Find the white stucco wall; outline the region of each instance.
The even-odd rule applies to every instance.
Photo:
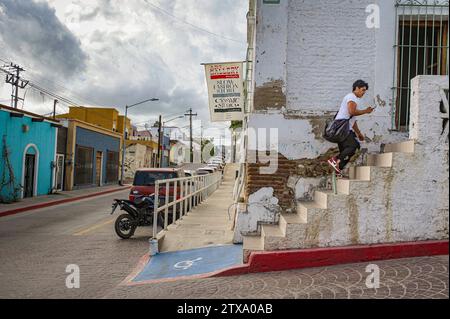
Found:
[[[126,150],[125,159],[125,175],[124,175],[126,179],[133,179],[135,173],[137,169],[142,168],[146,168],[151,166],[152,150],[145,145],[139,144],[134,144],[127,146]]]
[[[243,239],[242,235],[255,234],[260,231],[259,223],[274,224],[278,221],[278,199],[273,196],[274,189],[269,187],[267,188],[263,188],[250,196],[248,201],[248,205],[244,205],[241,211],[238,206],[238,211],[236,215],[233,243],[242,243]]]
[[[305,0],[303,1],[289,1],[288,13],[287,82],[287,95],[288,103],[287,108],[292,110],[331,111],[336,109],[345,95],[351,91],[351,86],[354,81],[360,78],[373,85],[375,77],[375,66],[376,46],[375,29],[367,29],[366,24],[367,14],[364,9],[374,0],[361,0],[357,1],[345,0]]]
[[[286,64],[287,44],[288,22],[287,18],[288,1],[280,1],[280,4],[263,4],[263,0],[257,0],[257,16],[256,39],[255,54],[256,52],[255,75],[254,73],[255,81],[257,87],[273,80],[281,80],[286,84]]]
[[[370,88],[363,100],[363,107],[376,105],[377,109],[369,116],[358,117],[358,124],[367,138],[366,144],[362,146],[370,151],[379,150],[380,144],[395,142],[406,138],[405,134],[390,132],[392,119],[392,88],[394,74],[395,0],[363,0],[359,1],[345,0],[286,0],[277,5],[258,3],[256,37],[255,80],[257,90],[276,80],[282,80],[286,101],[264,109],[256,108],[249,118],[249,128],[279,128],[279,152],[289,159],[308,158],[319,154],[332,145],[317,137],[319,129],[311,120],[325,116],[331,116],[337,111],[344,96],[351,91],[353,82],[358,79],[363,79],[369,83]],[[374,4],[378,5],[380,10],[380,28],[367,28],[366,21],[370,14],[365,8]]]
[[[264,237],[265,250],[290,249],[384,243],[409,242],[431,240],[448,240],[449,216],[449,153],[448,126],[443,128],[443,120],[448,118],[448,98],[441,94],[442,89],[448,90],[449,80],[448,76],[419,76],[412,81],[412,101],[411,108],[413,116],[410,137],[414,142],[414,152],[392,152],[392,161],[390,167],[370,166],[370,181],[350,180],[348,189],[338,187],[338,194],[323,192],[315,198],[315,204],[326,204],[326,208],[310,205],[303,217],[304,223],[279,224],[285,237]],[[441,110],[440,105],[442,100],[445,110]]]

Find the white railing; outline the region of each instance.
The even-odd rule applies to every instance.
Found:
[[[194,207],[198,205],[212,194],[219,186],[222,180],[222,173],[218,171],[207,175],[202,175],[180,178],[157,180],[155,183],[155,191],[153,223],[153,233],[152,238],[156,240],[158,233],[158,226],[159,214],[164,214],[164,226],[163,231],[167,229],[170,224],[174,223]],[[160,197],[165,197],[163,205],[159,207]],[[171,223],[169,223],[169,210],[171,211],[172,217]]]

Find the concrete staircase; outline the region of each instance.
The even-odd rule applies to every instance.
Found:
[[[366,166],[351,167],[349,173],[349,179],[337,179],[337,195],[331,190],[316,190],[314,196],[314,200],[310,202],[298,202],[296,213],[282,214],[278,225],[262,225],[260,236],[244,236],[243,246],[244,252],[244,260],[247,260],[252,251],[266,251],[352,245],[387,242],[395,241],[402,238],[392,233],[396,231],[394,225],[393,199],[390,195],[394,174],[401,173],[408,174],[405,170],[405,164],[413,160],[415,145],[413,139],[405,142],[386,145],[382,154],[368,154]],[[401,167],[400,171],[393,169],[397,164]]]

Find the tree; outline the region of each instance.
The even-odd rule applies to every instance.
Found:
[[[243,121],[231,121],[231,125],[230,125],[229,129],[233,130],[233,131],[239,128],[242,128],[243,124]]]
[[[211,147],[209,154],[212,158],[215,154],[214,146],[213,141],[213,139],[203,139],[201,144],[201,150],[203,154],[203,152],[205,147],[209,144],[211,144],[212,145],[207,147]]]

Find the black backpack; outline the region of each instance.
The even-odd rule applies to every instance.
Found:
[[[336,120],[336,118],[339,112],[338,112],[332,120],[327,120],[325,128],[323,135],[323,138],[330,142],[335,143],[341,143],[347,138],[350,133],[350,126],[349,121],[352,117],[349,119],[342,119]]]

